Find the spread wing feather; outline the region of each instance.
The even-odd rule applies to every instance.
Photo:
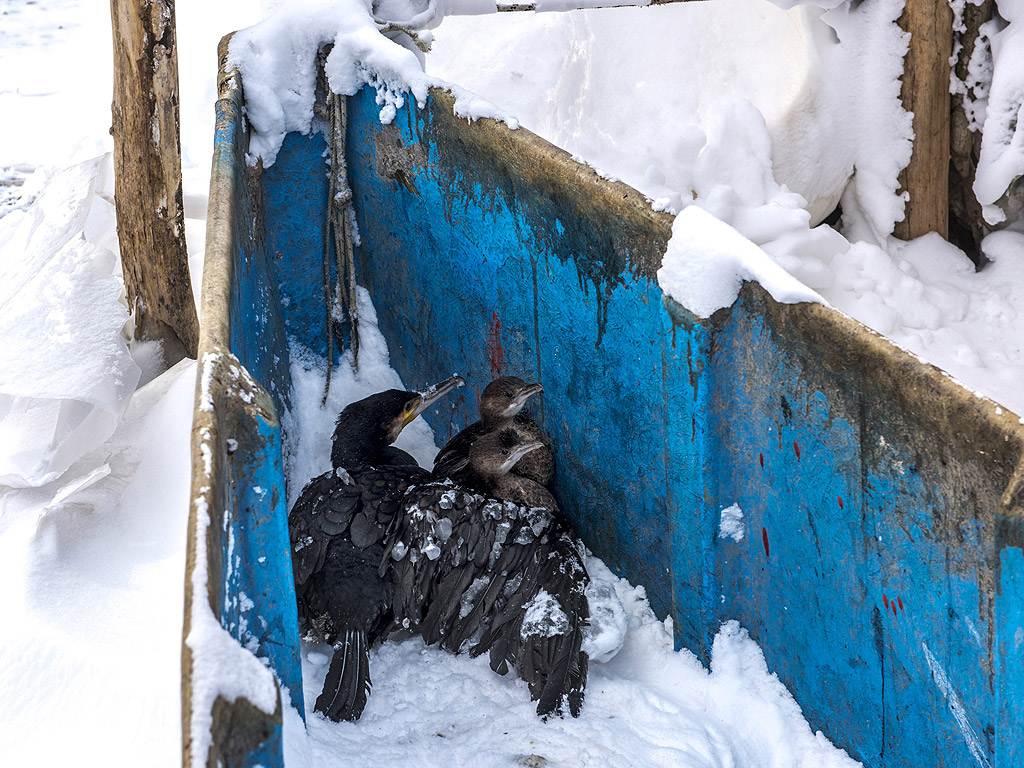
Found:
[[[389,569],[395,573],[394,611],[396,624],[420,631],[426,641],[458,652],[475,637],[480,638],[470,648],[471,655],[489,654],[492,669],[503,675],[513,668],[528,684],[541,716],[562,712],[567,701],[570,714],[579,715],[589,662],[580,647],[590,614],[585,593],[588,578],[582,559],[582,545],[567,523],[543,509],[530,509],[511,502],[489,499],[450,483],[433,482],[413,488],[407,493],[387,535],[382,572]],[[525,621],[544,599],[553,618]]]

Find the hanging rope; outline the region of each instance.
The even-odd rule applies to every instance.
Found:
[[[333,351],[334,347],[332,315],[332,297],[329,253],[330,249],[330,241],[331,219],[330,213],[334,194],[334,182],[335,176],[332,156],[332,166],[329,173],[328,194],[325,211],[326,212],[323,229],[323,271],[325,307],[326,311],[327,347],[327,367],[325,387],[321,405],[325,405],[329,394],[333,365]],[[332,120],[331,144],[334,144],[333,125]]]
[[[354,260],[355,218],[352,206],[353,194],[349,185],[346,154],[347,104],[345,98],[329,92],[327,99],[330,128],[330,181],[328,187],[327,213],[324,234],[324,268],[326,315],[328,339],[328,368],[322,404],[326,402],[329,393],[335,335],[333,325],[347,319],[349,326],[349,341],[353,354],[353,367],[358,369],[359,334],[355,268]],[[333,292],[331,288],[329,257],[329,238],[333,239],[337,282]]]

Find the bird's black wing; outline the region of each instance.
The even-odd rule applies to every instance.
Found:
[[[554,613],[558,614],[553,622],[541,612],[538,622],[525,622],[520,629],[521,646],[519,667],[521,676],[529,684],[532,698],[538,701],[538,715],[561,714],[565,701],[573,718],[578,716],[582,705],[588,669],[588,656],[581,648],[585,628],[589,621],[589,607],[585,592],[589,578],[586,572],[580,542],[571,531],[563,531],[539,551],[537,581],[539,589],[527,607],[526,618],[530,618],[530,607],[543,607],[537,602],[542,591],[555,600]],[[569,626],[561,626],[562,615]]]
[[[293,576],[298,590],[308,582],[311,575],[323,567],[328,545],[333,538],[347,534],[353,516],[362,501],[360,491],[347,472],[332,470],[308,482],[289,513],[288,520],[292,554]]]
[[[584,629],[589,620],[589,607],[585,592],[589,579],[584,566],[582,544],[565,522],[557,517],[552,526],[529,544],[530,560],[520,571],[522,578],[516,582],[509,581],[504,593],[490,609],[491,616],[488,629],[471,651],[473,656],[488,652],[492,669],[502,674],[512,667],[528,683],[532,698],[538,701],[538,714],[544,716],[562,712],[566,700],[571,715],[578,716],[582,703],[588,668],[588,657],[581,649]]]
[[[469,467],[469,451],[475,441],[487,432],[482,423],[478,421],[462,430],[449,440],[440,450],[434,460],[432,475],[437,480],[450,479],[457,483],[462,482]]]
[[[421,630],[435,642],[444,632],[439,618],[459,609],[459,601],[480,568],[475,561],[485,561],[491,544],[477,532],[469,531],[467,523],[484,500],[479,495],[450,483],[431,483],[413,487],[407,492],[389,531],[381,564],[381,572],[390,571],[393,575],[395,589],[393,606],[396,624],[408,629]],[[423,630],[429,609],[430,627]]]

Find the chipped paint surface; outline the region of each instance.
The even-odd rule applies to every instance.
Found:
[[[943,668],[926,644],[922,642],[922,648],[930,671],[935,684],[944,697],[976,764],[982,768],[988,768],[990,762],[983,747],[981,740],[976,732],[959,695],[949,680]]]
[[[438,97],[423,112],[403,111],[387,128],[372,120],[373,100],[364,94],[351,99],[349,145],[358,162],[350,163],[363,243],[359,278],[372,290],[398,372],[416,382],[459,369],[472,385],[459,411],[433,420],[441,438],[473,417],[476,391],[492,376],[495,318],[500,318],[504,371],[543,380],[543,418],[558,451],[557,485],[564,506],[595,551],[620,573],[646,586],[655,609],[674,618],[678,640],[705,657],[714,631],[723,619],[738,618],[765,650],[769,663],[796,695],[809,719],[866,764],[975,764],[975,747],[987,761],[994,757],[997,702],[992,681],[1008,663],[995,648],[996,518],[1017,508],[1003,499],[1024,443],[1015,421],[846,318],[822,307],[778,306],[756,286],[745,286],[736,304],[705,321],[664,300],[652,279],[669,229],[643,203],[622,192],[614,204],[603,197],[608,187],[526,138],[520,143],[486,122],[462,127]],[[955,713],[934,684],[922,642],[940,659],[961,703]],[[736,503],[751,536],[719,539],[720,508]],[[313,163],[315,146],[290,143],[293,163]],[[415,190],[387,175],[401,166]],[[987,443],[984,455],[968,446]]]
[[[826,307],[777,306],[756,286],[746,285],[734,306],[701,320],[663,297],[654,278],[671,224],[631,189],[601,180],[522,130],[514,135],[486,120],[466,126],[437,93],[423,112],[404,108],[391,126],[380,126],[372,92],[350,99],[349,162],[362,245],[357,257],[360,279],[372,292],[394,365],[408,383],[436,380],[458,370],[471,386],[443,412],[426,414],[440,441],[476,417],[477,394],[497,370],[540,379],[546,390],[535,414],[552,436],[558,457],[557,488],[564,507],[593,550],[620,574],[645,585],[656,612],[673,617],[677,640],[705,658],[720,622],[737,618],[764,649],[769,666],[795,694],[810,722],[867,765],[972,765],[1019,766],[1022,753],[1024,571],[1020,465],[1024,435],[1014,414],[1000,414],[943,376]],[[288,136],[272,168],[246,176],[231,253],[241,278],[222,287],[234,304],[220,336],[259,383],[230,400],[261,424],[252,443],[230,433],[257,473],[235,484],[246,509],[262,510],[283,478],[275,459],[286,436],[262,415],[274,413],[288,393],[283,334],[327,355],[321,276],[325,187],[323,136]],[[227,588],[227,626],[253,627],[251,611],[276,611],[291,582],[261,592],[249,585]],[[236,576],[249,566],[288,557],[286,550],[244,551],[235,530]],[[719,539],[720,509],[738,504],[749,536]]]

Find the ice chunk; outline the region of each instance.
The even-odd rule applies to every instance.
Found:
[[[615,590],[616,577],[604,566],[602,571],[591,573],[592,579],[585,590],[590,612],[590,621],[584,632],[582,650],[587,653],[591,661],[603,663],[611,660],[618,652],[624,643],[627,630],[627,619],[625,610]],[[588,564],[588,570],[592,567]]]

